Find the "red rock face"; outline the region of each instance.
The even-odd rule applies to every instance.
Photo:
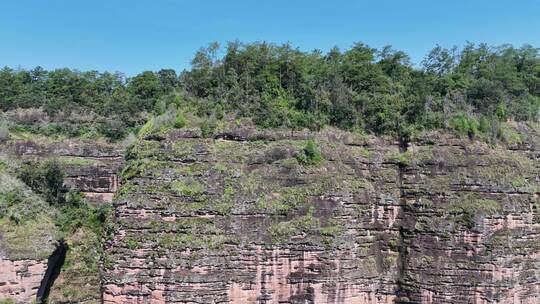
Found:
[[[342,280],[346,272],[342,268],[341,261],[357,260],[354,251],[341,253],[344,257],[327,258],[325,252],[308,252],[294,253],[286,249],[265,250],[261,248],[254,248],[250,251],[251,261],[246,257],[245,272],[256,272],[254,283],[231,283],[227,295],[230,303],[255,303],[263,301],[270,303],[287,303],[291,301],[325,303],[393,303],[394,295],[380,295],[378,289],[380,285],[376,283],[360,282],[354,283]],[[319,276],[322,268],[328,271],[325,280],[319,282],[309,279]]]
[[[401,254],[404,261],[404,278],[410,285],[403,289],[408,301],[424,303],[540,303],[540,265],[538,258],[540,254],[540,227],[538,187],[539,166],[536,149],[526,145],[494,150],[485,145],[446,138],[443,145],[427,146],[420,141],[409,148],[419,155],[430,151],[414,165],[403,169],[402,187],[406,208],[403,217],[410,220],[404,222],[403,229],[407,231],[402,240],[409,250]]]
[[[0,259],[0,299],[5,298],[11,299],[18,303],[30,303],[35,300],[42,279],[45,273],[47,266],[47,261],[23,260],[12,261],[3,259]]]
[[[240,129],[216,136],[223,139],[202,139],[197,132],[184,130],[142,141],[126,164],[124,179],[119,187],[116,175],[122,161],[118,153],[94,151],[90,159],[98,160],[87,166],[73,165],[66,183],[75,185],[100,202],[112,200],[112,194],[119,188],[113,220],[108,223],[102,270],[103,303],[316,303],[331,304],[344,303],[373,304],[408,303],[445,304],[540,303],[540,179],[540,136],[530,133],[525,144],[492,148],[482,143],[435,134],[411,143],[404,150],[395,143],[376,139],[362,140],[344,132],[325,131],[315,134],[248,130]],[[2,261],[0,265],[10,271],[0,275],[0,294],[34,296],[38,288],[16,286],[39,286],[37,275],[45,265],[30,261],[33,276],[16,276],[25,267]],[[306,138],[314,136],[325,160],[320,165],[308,166],[299,164]],[[49,149],[70,158],[90,151],[72,146],[69,151]],[[30,145],[17,150],[44,156],[41,148]]]
[[[122,186],[121,194],[115,203],[116,217],[110,227],[114,231],[107,242],[104,266],[104,303],[360,303],[364,304],[399,303],[539,303],[540,265],[540,230],[539,201],[537,188],[539,172],[536,141],[531,142],[529,148],[509,147],[492,149],[481,143],[435,135],[429,140],[412,143],[404,152],[394,143],[379,141],[363,142],[343,133],[328,132],[316,135],[317,143],[325,158],[324,164],[312,167],[299,165],[295,160],[309,134],[269,134],[243,130],[222,136],[230,140],[204,140],[189,132],[170,133],[160,141],[144,140],[137,150],[137,160],[127,164],[134,173]]]
[[[321,148],[335,159],[317,167],[305,167],[295,164],[295,155],[306,144],[301,137],[298,141],[279,140],[266,146],[251,141],[217,141],[192,138],[171,141],[142,143],[138,150],[139,156],[152,155],[153,162],[145,164],[145,168],[133,168],[140,175],[125,181],[118,200],[114,202],[117,218],[110,228],[116,229],[106,247],[104,297],[106,303],[392,303],[395,297],[398,253],[388,244],[397,240],[400,208],[397,188],[393,187],[398,179],[397,165],[383,162],[381,155],[397,151],[397,145],[372,150],[373,157],[380,159],[371,164],[362,154],[366,147],[340,144],[341,151],[322,144]]]

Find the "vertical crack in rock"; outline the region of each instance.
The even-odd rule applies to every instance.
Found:
[[[59,244],[55,250],[48,259],[47,268],[46,272],[42,280],[36,297],[37,303],[45,303],[49,295],[51,287],[58,276],[60,272],[65,260],[68,247],[66,243],[62,240]]]
[[[409,245],[407,241],[407,227],[411,219],[411,218],[406,215],[411,213],[406,212],[407,207],[405,189],[404,191],[403,183],[405,164],[398,164],[397,169],[397,180],[396,184],[399,190],[399,202],[402,221],[399,224],[398,245],[397,271],[398,271],[396,286],[396,296],[395,303],[402,303],[403,300],[407,301],[407,291],[404,285],[406,281],[407,261],[407,253]],[[399,139],[399,150],[401,154],[407,152],[408,142],[402,138]]]

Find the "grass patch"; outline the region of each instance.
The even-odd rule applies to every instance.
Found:
[[[189,196],[198,196],[203,194],[207,190],[206,189],[205,185],[195,180],[186,182],[185,181],[175,180],[170,184],[170,188],[172,192],[178,195]]]
[[[456,216],[457,216],[457,222],[470,229],[472,229],[475,225],[475,217],[481,215],[485,215],[489,216],[494,215],[503,211],[502,207],[500,203],[494,200],[488,199],[479,199],[469,195],[462,198],[457,199],[447,207],[447,212]]]
[[[298,234],[302,233],[306,233],[319,227],[319,219],[313,216],[315,210],[314,207],[310,207],[306,215],[289,221],[282,222],[276,223],[270,226],[267,231],[271,238],[274,243],[281,243],[287,241],[291,237]]]

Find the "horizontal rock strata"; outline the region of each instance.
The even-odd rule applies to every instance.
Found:
[[[241,128],[217,134],[211,139],[202,139],[196,131],[182,130],[144,140],[127,154],[129,159],[124,170],[126,178],[114,203],[116,211],[104,261],[104,303],[529,303],[538,303],[540,291],[540,233],[537,136],[532,133],[521,146],[491,148],[482,143],[435,134],[401,147],[398,143],[374,139],[367,140],[347,133],[327,130],[320,133],[268,132]],[[306,166],[299,163],[307,138],[314,138],[325,159],[321,165]]]

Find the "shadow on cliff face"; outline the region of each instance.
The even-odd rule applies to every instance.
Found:
[[[46,272],[41,282],[40,286],[38,290],[36,299],[37,303],[46,303],[51,288],[54,282],[60,273],[60,272],[65,260],[68,247],[64,240],[61,240],[57,247],[48,259],[47,268]]]

